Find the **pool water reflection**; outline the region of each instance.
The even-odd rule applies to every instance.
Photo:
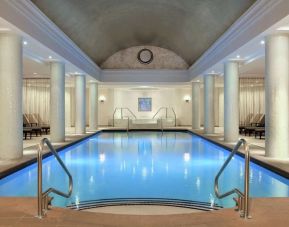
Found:
[[[104,132],[60,152],[61,157],[73,176],[74,182],[74,188],[72,196],[68,200],[55,195],[53,205],[64,206],[73,202],[111,198],[164,198],[193,200],[207,202],[215,202],[226,207],[235,205],[230,197],[220,201],[215,198],[214,191],[214,177],[229,154],[229,152],[201,138],[185,132],[155,132]],[[289,197],[289,180],[279,176],[251,162],[250,187],[251,195],[255,197]],[[36,182],[37,176],[36,165],[34,164],[18,172],[0,180],[0,196],[36,196]],[[244,170],[244,160],[236,155],[220,179],[220,190],[223,192],[234,187],[243,188]],[[44,160],[43,173],[44,187],[53,186],[62,190],[67,190],[68,179],[53,156]]]

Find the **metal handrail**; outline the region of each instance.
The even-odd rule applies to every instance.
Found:
[[[129,124],[130,118],[128,116],[127,123],[127,134],[129,131]]]
[[[153,114],[155,115],[151,118],[154,119],[157,115],[162,109],[166,109],[168,107],[160,107],[156,113],[157,114]]]
[[[164,107],[160,107],[156,113],[157,114],[153,114],[155,115],[152,117],[153,120],[162,109],[166,109],[166,120],[168,117],[168,109],[171,109],[173,113],[174,117],[174,122],[176,127],[176,114],[173,108],[171,107],[172,108]]]
[[[174,116],[175,124],[175,128],[176,126],[176,114],[173,108],[171,108],[173,112]]]
[[[113,128],[115,125],[115,115],[117,110],[121,110],[121,119],[123,119],[123,110],[125,110],[129,111],[134,118],[135,119],[137,119],[136,115],[128,108],[124,108],[120,107],[122,108],[116,107],[118,108],[115,108],[113,115]]]
[[[249,166],[250,160],[250,152],[248,144],[245,139],[239,139],[239,140],[233,149],[231,153],[225,162],[222,166],[215,178],[214,184],[214,188],[215,194],[217,198],[221,199],[228,196],[232,194],[237,194],[238,196],[238,209],[240,212],[240,216],[247,219],[247,218],[251,218],[250,214],[249,213],[249,182],[250,164]],[[233,157],[241,146],[242,145],[244,146],[245,154],[245,169],[244,188],[244,192],[241,192],[239,189],[235,188],[225,193],[221,194],[220,194],[219,190],[219,186],[218,184],[219,178]]]
[[[126,110],[130,112],[135,119],[137,119],[136,115],[128,108],[123,108],[121,109]]]
[[[43,138],[45,139],[42,139],[38,147],[37,164],[38,162],[38,217],[41,218],[44,216],[48,208],[48,205],[51,199],[47,196],[52,192],[66,198],[68,198],[71,196],[73,188],[73,181],[72,176],[63,162],[47,138]],[[64,171],[65,171],[69,178],[69,186],[68,193],[65,193],[58,190],[54,188],[51,188],[47,189],[44,193],[42,190],[42,152],[45,145],[46,144],[47,145],[51,152],[56,158],[58,162],[61,166]]]

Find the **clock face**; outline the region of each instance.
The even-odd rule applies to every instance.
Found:
[[[144,48],[145,49],[141,49],[138,53],[138,59],[140,63],[144,64],[148,64],[152,62],[153,58],[153,54],[151,50]]]

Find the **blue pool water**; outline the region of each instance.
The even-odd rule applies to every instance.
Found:
[[[232,198],[217,200],[214,194],[214,177],[229,154],[226,150],[203,139],[185,132],[131,132],[127,133],[123,132],[103,132],[82,142],[60,152],[61,157],[73,176],[74,182],[74,190],[71,198],[67,199],[56,196],[52,203],[57,206],[65,206],[73,202],[111,198],[159,198],[182,199],[217,203],[226,207],[234,206]],[[251,162],[250,184],[250,192],[252,197],[289,197],[289,180],[271,172]],[[36,166],[35,164],[0,180],[0,196],[35,196],[37,187]],[[234,187],[243,188],[244,169],[244,160],[236,155],[220,179],[220,190],[223,192]],[[68,179],[53,156],[44,160],[43,172],[44,188],[51,186],[67,191]]]

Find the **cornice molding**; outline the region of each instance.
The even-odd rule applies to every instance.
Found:
[[[259,0],[251,7],[208,49],[189,69],[190,80],[204,73],[207,69],[211,67],[229,55],[229,54],[238,49],[259,34],[263,32],[288,14],[289,8],[288,0]]]
[[[29,0],[2,0],[0,6],[1,16],[6,20],[10,22],[23,31],[35,39],[61,56],[65,59],[73,64],[79,68],[84,72],[98,80],[100,75],[101,69],[62,31],[43,13]]]

